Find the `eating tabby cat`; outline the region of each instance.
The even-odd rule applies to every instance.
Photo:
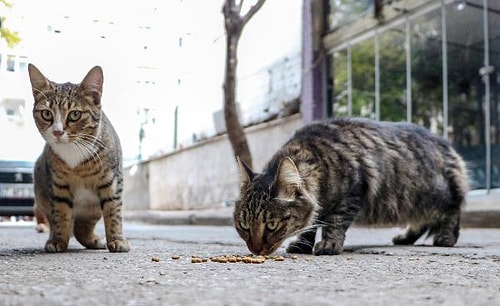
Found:
[[[50,253],[66,251],[72,233],[80,244],[89,249],[107,249],[111,252],[128,252],[130,247],[122,232],[122,195],[123,185],[121,148],[119,139],[112,125],[102,110],[101,98],[103,86],[103,72],[99,66],[92,68],[80,84],[66,83],[56,83],[46,78],[33,64],[28,64],[28,70],[34,98],[33,116],[37,127],[46,143],[42,152],[36,162],[34,171],[35,211],[44,215],[49,223],[50,233],[44,249]],[[106,244],[94,233],[96,224],[103,216],[106,238]]]
[[[344,118],[310,124],[298,130],[295,134],[271,159],[260,173],[255,173],[243,163],[238,160],[241,172],[240,196],[235,205],[234,216],[235,228],[253,254],[264,255],[272,253],[288,238],[298,235],[298,239],[287,247],[287,252],[321,255],[333,255],[342,253],[347,229],[355,222],[362,224],[407,225],[406,233],[394,237],[393,244],[411,245],[426,233],[433,238],[434,246],[452,247],[457,242],[460,226],[460,215],[468,188],[466,164],[448,142],[416,124],[387,122],[355,118]],[[321,240],[315,244],[317,228],[321,228]]]

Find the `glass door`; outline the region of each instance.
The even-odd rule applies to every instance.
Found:
[[[449,112],[449,139],[467,161],[471,177],[471,189],[490,189],[500,187],[500,124],[499,120],[500,82],[500,5],[499,1],[477,0],[452,2],[446,6],[447,44]]]
[[[490,184],[489,188],[500,188],[500,1],[482,0],[487,6],[485,13],[487,17],[486,24],[488,31],[488,54],[490,70],[490,75],[488,84],[490,88],[489,91],[490,95],[489,119],[490,153]]]

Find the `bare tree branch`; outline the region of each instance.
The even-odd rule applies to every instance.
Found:
[[[241,0],[238,6],[238,12],[241,16],[241,12],[244,2],[244,0]]]
[[[249,11],[241,18],[244,26],[263,5],[265,1],[266,0],[258,0],[256,4],[250,7]]]

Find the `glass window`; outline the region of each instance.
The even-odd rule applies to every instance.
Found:
[[[352,116],[357,117],[362,117],[375,118],[375,70],[374,39],[372,38],[353,45],[351,48],[352,90]]]
[[[491,90],[490,101],[490,115],[491,155],[491,188],[500,188],[500,1],[488,1],[489,9],[488,19],[489,23],[489,51],[490,65],[494,68],[494,72],[490,76],[490,86]]]
[[[391,29],[382,33],[379,37],[380,79],[380,120],[393,121],[406,121],[407,117],[406,78],[406,56],[405,39],[406,35],[405,26]]]
[[[470,172],[471,189],[485,188],[486,184],[485,121],[483,113],[484,91],[484,85],[479,74],[479,69],[483,66],[484,56],[484,39],[482,10],[471,6],[467,6],[459,8],[453,3],[446,6],[447,27],[448,82],[449,112],[448,120],[449,126],[449,139],[457,150],[467,161]]]
[[[494,1],[471,0],[463,3],[453,2],[446,3],[446,30],[447,88],[443,91],[443,44],[441,6],[420,16],[410,17],[408,24],[382,30],[378,33],[379,84],[375,84],[375,39],[371,38],[336,52],[329,58],[331,70],[329,94],[333,103],[332,111],[334,117],[351,115],[374,118],[374,109],[380,110],[380,120],[397,121],[405,121],[407,116],[407,107],[411,106],[411,121],[424,126],[438,135],[443,135],[445,121],[448,139],[467,162],[470,173],[471,189],[500,188],[500,2]],[[410,40],[411,88],[411,105],[407,100],[407,54],[407,34]],[[483,10],[483,2],[488,5],[489,50],[485,50]],[[338,1],[330,0],[330,4],[347,5],[338,10],[344,12],[350,6],[362,5],[366,1]],[[375,102],[375,85],[379,85],[380,103],[377,109]],[[447,93],[447,113],[444,113],[443,93]],[[485,67],[485,52],[489,52],[489,67]],[[482,73],[486,71],[490,82],[486,83]],[[490,126],[486,125],[486,114],[490,115]],[[488,163],[487,157],[491,155],[491,167],[487,169]],[[491,185],[488,185],[488,174],[491,174]],[[487,87],[490,93],[489,102],[486,95]],[[492,150],[487,152],[488,139]],[[409,34],[405,31],[409,24]],[[490,108],[485,108],[488,101]]]
[[[330,30],[334,30],[345,25],[357,20],[365,16],[373,11],[374,0],[329,0],[330,9],[329,20],[329,26]]]
[[[8,55],[7,58],[7,71],[14,72],[15,70],[15,55]]]
[[[422,125],[437,134],[442,135],[443,114],[442,89],[442,52],[441,19],[440,9],[437,9],[411,21],[411,29],[410,36],[411,42],[412,84],[412,122]]]
[[[348,50],[344,49],[333,53],[331,63],[332,71],[333,93],[332,101],[333,105],[332,109],[333,117],[343,117],[348,115],[348,86],[348,62],[347,51]]]

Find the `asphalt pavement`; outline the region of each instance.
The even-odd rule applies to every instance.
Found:
[[[48,235],[35,233],[34,223],[20,223],[9,225],[0,224],[0,305],[32,306],[59,305],[81,306],[92,305],[306,305],[446,305],[461,306],[500,305],[500,229],[463,229],[458,244],[452,248],[431,247],[432,241],[423,240],[412,246],[392,246],[390,238],[403,230],[398,228],[369,229],[353,227],[347,233],[345,253],[335,256],[291,255],[285,253],[284,246],[278,249],[273,257],[259,263],[229,262],[222,263],[209,258],[235,255],[244,257],[249,251],[232,226],[171,226],[126,222],[124,232],[133,247],[129,253],[110,253],[105,250],[85,250],[72,237],[68,252],[50,255],[42,250]],[[193,263],[193,256],[202,259],[200,263]],[[103,235],[102,223],[98,229],[98,234]]]
[[[33,222],[0,222],[0,306],[51,305],[94,305],[312,305],[448,305],[459,306],[500,305],[500,208],[496,203],[481,202],[466,208],[462,217],[463,226],[457,246],[450,248],[433,247],[431,239],[421,239],[413,246],[391,246],[391,238],[404,230],[400,228],[369,228],[353,226],[347,232],[344,254],[334,256],[292,255],[285,252],[286,243],[272,255],[282,258],[271,257],[261,263],[221,263],[213,259],[223,256],[238,255],[240,259],[250,252],[233,227],[232,207],[190,211],[124,211],[124,232],[133,247],[129,253],[110,253],[106,250],[85,250],[72,237],[68,252],[57,254],[47,254],[42,250],[48,234],[37,234]],[[98,233],[103,237],[104,229],[101,221],[98,226]],[[201,263],[193,263],[193,257],[199,258]]]

